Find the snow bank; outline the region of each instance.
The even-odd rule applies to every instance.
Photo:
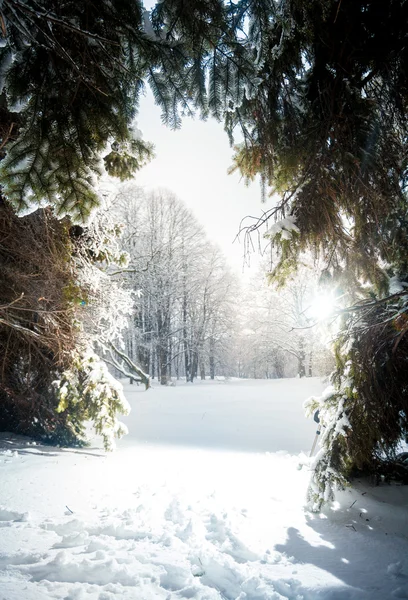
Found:
[[[304,440],[307,448],[312,441],[315,425],[302,421],[302,399],[320,393],[323,387],[318,381],[251,382],[157,388],[142,394],[141,388],[129,386],[126,394],[134,411],[126,419],[130,434],[119,442],[117,453],[106,455],[98,446],[74,451],[29,444],[26,438],[0,435],[0,600],[176,600],[186,598],[197,600],[379,600],[407,597],[408,551],[407,487],[372,487],[363,482],[338,495],[337,503],[318,516],[303,511],[309,475],[306,467],[299,470],[300,457],[288,451],[292,438]],[[268,439],[270,451],[261,450]],[[277,439],[282,447],[276,452]],[[241,436],[243,448],[237,448]],[[222,446],[223,434],[228,441]]]

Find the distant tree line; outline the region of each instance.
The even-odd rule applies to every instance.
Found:
[[[323,345],[314,329],[306,327],[310,322],[304,315],[313,290],[305,275],[280,292],[268,286],[265,275],[261,273],[245,286],[231,270],[220,250],[210,241],[190,210],[171,192],[164,190],[146,192],[132,184],[126,184],[116,199],[117,216],[124,226],[122,242],[129,257],[129,266],[123,271],[118,271],[117,276],[125,276],[127,284],[136,296],[134,309],[125,338],[127,354],[148,374],[166,384],[173,378],[183,378],[191,382],[198,377],[233,376],[251,378],[302,377],[328,373],[322,357],[326,355]]]
[[[209,241],[192,213],[171,193],[164,191],[145,192],[133,186],[127,186],[115,201],[120,207],[120,217],[124,223],[123,243],[130,260],[126,273],[127,283],[138,294],[126,339],[127,352],[149,375],[165,384],[173,377],[184,377],[189,381],[208,376],[213,379],[216,374],[230,374],[233,370],[231,341],[236,324],[238,284],[219,248]]]

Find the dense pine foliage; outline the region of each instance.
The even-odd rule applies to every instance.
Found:
[[[116,418],[116,412],[126,413],[128,407],[120,387],[109,373],[100,358],[109,343],[116,343],[127,323],[126,318],[133,304],[130,294],[110,279],[106,272],[106,265],[113,262],[120,263],[123,256],[116,243],[117,231],[105,226],[102,239],[98,226],[100,217],[87,229],[72,227],[69,219],[58,220],[49,208],[40,209],[24,217],[18,217],[8,203],[1,201],[0,206],[0,344],[1,362],[0,397],[0,429],[33,436],[48,442],[63,444],[83,444],[85,440],[85,423],[91,420],[97,432],[102,434],[106,448],[113,447],[115,438],[124,432]]]
[[[133,135],[131,126],[144,73],[143,58],[137,56],[144,41],[142,30],[142,5],[134,0],[122,2],[31,2],[8,0],[2,4],[3,44],[0,54],[3,93],[1,99],[5,131],[8,137],[6,158],[2,162],[2,186],[9,199],[19,208],[25,208],[29,203],[45,201],[57,207],[59,213],[84,218],[97,203],[95,184],[102,167],[101,152],[108,171],[121,177],[131,177],[151,150]]]

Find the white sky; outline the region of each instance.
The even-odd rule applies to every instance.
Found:
[[[233,267],[242,272],[244,248],[243,244],[233,240],[239,231],[240,221],[247,215],[259,216],[268,206],[261,203],[260,186],[256,183],[246,187],[239,174],[227,175],[227,169],[232,163],[232,150],[222,125],[212,119],[205,122],[199,120],[185,119],[181,130],[173,131],[162,124],[159,109],[154,103],[151,93],[142,99],[137,122],[145,140],[152,142],[155,146],[156,158],[136,175],[136,183],[147,188],[164,187],[175,193],[192,211],[198,220],[204,227],[209,238],[219,245]],[[251,264],[255,265],[258,261],[255,256],[251,258]],[[246,265],[245,270],[247,276],[249,271]]]

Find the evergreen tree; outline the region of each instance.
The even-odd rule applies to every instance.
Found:
[[[408,5],[401,0],[382,2],[375,0],[259,0],[224,3],[221,22],[217,12],[207,30],[189,21],[203,3],[214,8],[214,3],[191,2],[187,15],[182,15],[181,2],[168,0],[159,4],[153,16],[157,34],[175,42],[202,34],[203,40],[191,54],[208,71],[207,97],[200,93],[203,115],[209,111],[217,118],[223,117],[232,142],[236,127],[242,132],[245,141],[235,149],[234,167],[250,180],[259,174],[265,191],[278,192],[282,200],[247,231],[248,235],[270,219],[278,221],[269,235],[280,256],[271,277],[283,283],[296,268],[303,250],[310,249],[323,261],[322,280],[340,289],[344,300],[355,307],[345,313],[337,349],[338,365],[331,400],[325,395],[326,417],[325,455],[315,472],[319,499],[330,497],[324,482],[343,481],[356,468],[376,469],[381,456],[392,456],[407,425],[408,413],[404,346],[407,329],[403,316],[407,308],[406,286],[408,282],[407,203],[407,153],[408,47],[406,35]],[[394,294],[390,282],[398,281],[401,289]]]
[[[1,293],[0,316],[0,351],[2,358],[2,369],[0,381],[0,429],[33,436],[44,441],[64,445],[81,445],[86,442],[85,427],[89,421],[102,436],[106,450],[114,447],[114,439],[126,432],[117,419],[117,413],[125,414],[129,409],[120,384],[112,377],[103,361],[107,353],[115,362],[115,366],[121,368],[121,338],[134,303],[131,293],[109,276],[109,265],[114,264],[117,270],[126,257],[117,244],[118,228],[102,221],[103,213],[95,216],[92,224],[85,228],[73,226],[68,218],[58,220],[49,208],[38,210],[24,217],[18,217],[7,202],[0,201],[0,285]],[[126,373],[148,385],[148,380],[136,366],[128,363]]]
[[[102,167],[101,153],[108,172],[123,178],[131,177],[151,153],[151,148],[134,135],[132,125],[146,69],[143,53],[150,44],[143,31],[143,11],[141,3],[135,0],[93,3],[89,1],[74,2],[6,0],[2,4],[2,26],[3,42],[0,51],[2,133],[6,155],[1,164],[1,181],[4,192],[17,208],[25,208],[31,204],[45,202],[55,206],[59,214],[69,213],[72,217],[84,219],[98,202],[95,184]]]
[[[265,184],[281,195],[281,202],[265,216],[280,220],[291,215],[299,230],[288,239],[277,235],[275,242],[282,252],[274,275],[284,277],[293,267],[302,249],[313,247],[326,261],[328,272],[337,277],[343,274],[355,289],[361,279],[373,281],[384,292],[388,278],[378,263],[395,264],[402,275],[406,272],[404,228],[406,208],[406,123],[408,53],[404,24],[408,15],[406,3],[397,0],[385,3],[353,0],[338,2],[315,0],[306,3],[284,1],[278,2],[253,2],[241,19],[249,19],[249,43],[258,66],[259,85],[254,99],[245,99],[240,108],[226,116],[229,129],[243,119],[247,130],[245,144],[235,150],[235,167],[250,179],[260,172]]]
[[[238,169],[250,180],[260,173],[264,187],[280,194],[281,201],[255,225],[247,230],[248,235],[270,219],[278,221],[267,233],[280,256],[271,277],[282,284],[296,268],[303,250],[310,249],[323,261],[322,283],[336,287],[349,305],[343,313],[341,332],[336,345],[337,365],[332,388],[319,400],[310,401],[309,409],[319,408],[324,429],[323,448],[316,462],[310,498],[315,508],[332,496],[334,484],[344,484],[355,469],[377,470],[385,458],[392,458],[407,428],[408,400],[406,381],[407,362],[405,349],[408,272],[407,265],[407,122],[408,46],[406,38],[407,4],[398,0],[383,3],[374,1],[332,1],[313,0],[308,2],[284,1],[241,3],[241,27],[248,25],[247,47],[251,49],[260,82],[255,97],[246,97],[241,105],[227,114],[226,125],[229,130],[244,122],[245,143],[236,148],[234,169]],[[297,227],[286,227],[288,219]]]

